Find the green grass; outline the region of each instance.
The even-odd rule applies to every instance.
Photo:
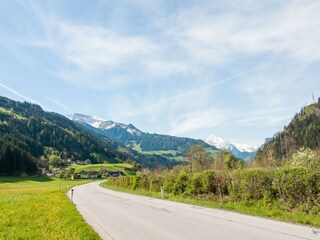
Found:
[[[141,148],[140,144],[136,144],[136,142],[133,142],[133,146],[132,149],[140,153],[142,153],[143,152]]]
[[[176,161],[183,161],[185,160],[185,156],[177,156],[177,152],[179,151],[173,150],[163,150],[147,151],[143,151],[141,148],[140,144],[136,144],[134,141],[132,149],[140,153],[146,154],[153,155],[153,154],[160,155],[169,159]],[[207,149],[208,154],[209,153],[211,157],[217,157],[215,156],[222,151],[219,150]],[[167,156],[167,154],[171,154],[174,156]]]
[[[169,159],[177,161],[183,161],[184,159],[184,157],[182,156],[177,156],[177,151],[175,150],[165,150],[147,151],[143,151],[141,148],[140,144],[135,144],[137,143],[133,142],[133,146],[132,149],[140,153],[151,155],[156,154],[156,155],[160,155]],[[165,156],[168,154],[172,154],[174,156]]]
[[[136,173],[136,171],[131,164],[128,164],[125,163],[121,164],[97,164],[81,165],[73,164],[68,167],[69,168],[75,168],[76,172],[79,172],[85,170],[85,171],[90,170],[94,170],[98,171],[101,169],[114,170],[118,170],[122,171],[128,175],[135,175]]]
[[[86,183],[89,181],[79,181],[61,180],[42,177],[0,177],[0,239],[30,239],[34,240],[53,239],[70,239],[74,240],[87,239],[100,239],[96,233],[88,226],[79,214],[74,206],[69,200],[66,195],[67,190],[76,185]]]
[[[307,214],[299,212],[290,211],[286,211],[283,207],[280,202],[266,203],[263,201],[242,201],[238,202],[230,201],[226,198],[222,200],[216,199],[210,199],[210,196],[201,196],[201,198],[196,198],[185,196],[164,195],[166,200],[167,200],[200,206],[220,209],[232,211],[250,215],[263,217],[270,218],[276,220],[288,222],[308,225],[316,227],[320,227],[320,215],[316,214]],[[140,189],[134,190],[123,188],[117,187],[107,182],[103,182],[101,186],[114,190],[140,195],[157,198],[161,198],[160,193],[141,190]]]

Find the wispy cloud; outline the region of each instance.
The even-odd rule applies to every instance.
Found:
[[[319,92],[318,82],[320,54],[318,44],[320,40],[320,4],[318,0],[302,1],[289,0],[285,2],[277,1],[240,0],[228,1],[188,1],[181,4],[177,2],[136,0],[117,4],[102,2],[89,4],[95,14],[75,17],[66,12],[60,13],[58,9],[72,5],[60,3],[55,9],[55,3],[46,4],[38,1],[19,2],[28,17],[21,17],[18,10],[15,14],[10,14],[10,21],[15,22],[18,30],[24,29],[23,33],[3,40],[16,58],[22,63],[35,60],[42,54],[46,56],[43,66],[53,72],[61,85],[69,87],[68,94],[74,90],[74,98],[84,106],[96,115],[128,123],[133,121],[151,131],[183,135],[204,137],[212,131],[224,131],[230,134],[245,134],[257,140],[257,132],[261,133],[259,137],[279,129],[289,117],[304,103],[310,94]],[[63,103],[54,99],[49,100],[65,110],[67,106],[71,110],[79,107]],[[35,61],[40,74],[42,60]],[[80,96],[87,94],[86,104]],[[66,99],[63,95],[57,99]],[[264,123],[265,128],[258,127]],[[41,77],[51,75],[46,73]]]
[[[0,87],[1,87],[7,90],[17,96],[29,102],[34,103],[41,106],[42,107],[47,110],[51,110],[50,109],[46,107],[46,106],[31,98],[22,94],[15,90],[1,83],[0,82]]]
[[[174,135],[178,135],[181,136],[196,130],[205,129],[216,127],[224,123],[228,118],[227,114],[223,111],[218,109],[213,108],[205,111],[197,111],[187,114],[182,120],[175,123],[172,127],[170,134]]]
[[[49,101],[61,107],[66,110],[68,109],[67,106],[60,101],[56,99],[50,98],[48,98]]]

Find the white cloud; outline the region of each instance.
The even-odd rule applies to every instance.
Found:
[[[186,51],[198,61],[208,64],[219,65],[236,59],[242,55],[252,55],[269,53],[274,54],[283,54],[300,61],[310,62],[315,61],[320,59],[320,51],[317,46],[320,39],[320,19],[318,16],[320,9],[320,4],[318,1],[298,2],[293,2],[282,5],[278,3],[273,3],[265,2],[264,6],[258,6],[257,1],[251,1],[246,4],[246,9],[240,9],[226,3],[226,7],[222,10],[217,7],[197,8],[190,10],[181,11],[177,16],[162,23],[165,27],[169,23],[173,23],[168,32]],[[255,11],[249,10],[251,5]],[[210,13],[215,10],[215,14]]]
[[[65,109],[68,109],[67,106],[60,101],[56,99],[50,98],[48,98],[48,100],[57,105]]]
[[[164,124],[167,132],[179,135],[233,123],[238,126],[279,125],[296,110],[284,111],[288,105],[299,106],[296,99],[302,99],[313,87],[317,92],[315,76],[317,72],[312,64],[320,62],[320,49],[317,45],[320,41],[320,3],[316,1],[271,1],[237,0],[227,2],[222,0],[187,3],[168,9],[165,3],[148,2],[146,9],[144,0],[137,0],[134,4],[122,3],[129,9],[137,4],[147,13],[137,22],[127,22],[126,14],[120,17],[127,29],[116,28],[107,20],[99,25],[91,19],[71,20],[67,21],[40,8],[35,7],[44,28],[43,33],[28,34],[23,44],[32,45],[47,49],[59,57],[59,66],[54,69],[58,71],[59,76],[72,84],[97,91],[110,89],[121,97],[105,98],[106,112],[116,120],[128,122],[138,118],[141,123],[150,122],[154,125]],[[311,70],[307,67],[313,68],[309,79],[301,77]],[[226,109],[234,114],[229,114],[218,109]],[[38,6],[35,1],[32,6]],[[266,109],[279,109],[272,111]]]
[[[61,48],[66,59],[86,69],[95,69],[98,65],[110,67],[113,67],[127,61],[131,58],[143,58],[145,55],[155,51],[157,47],[146,38],[141,36],[121,36],[116,33],[107,30],[100,27],[85,26],[61,22],[57,24],[58,32],[60,33],[62,46],[58,46]]]
[[[228,117],[226,113],[218,109],[213,108],[208,110],[200,111],[195,111],[184,116],[182,120],[175,123],[172,128],[170,132],[170,134],[175,135],[180,135],[187,134],[193,131],[212,128],[221,125],[226,121]]]

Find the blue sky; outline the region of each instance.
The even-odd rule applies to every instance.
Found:
[[[255,145],[263,143],[264,139],[282,129],[302,106],[312,102],[312,93],[317,99],[320,95],[320,1],[256,1],[252,0],[216,1],[164,1],[148,0],[112,1],[84,1],[78,0],[58,1],[11,1],[0,1],[0,95],[19,100],[37,103],[47,110],[67,114],[78,112],[124,123],[131,123],[143,131],[205,139],[210,133],[231,141]]]

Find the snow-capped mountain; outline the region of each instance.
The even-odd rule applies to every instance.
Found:
[[[82,124],[86,124],[90,125],[95,128],[98,128],[104,130],[115,129],[119,128],[124,129],[129,133],[133,135],[140,135],[141,131],[133,126],[132,124],[127,125],[120,123],[114,122],[109,120],[109,121],[99,118],[100,117],[85,115],[86,114],[75,113],[75,114],[66,116],[70,119],[74,121]]]
[[[253,147],[246,144],[244,144],[234,143],[233,145],[241,152],[255,152],[257,149],[257,147]]]
[[[227,150],[225,151],[230,152],[233,154],[237,157],[247,161],[250,161],[255,155],[257,148],[258,147],[253,147],[246,144],[232,143],[228,142],[221,138],[213,135],[210,135],[206,140],[207,143],[218,148],[218,149]]]
[[[163,151],[164,153],[154,155],[149,154],[147,156],[142,156],[142,158],[147,158],[151,163],[156,159],[166,161],[169,159],[173,161],[182,161],[179,159],[183,158],[188,150],[192,145],[199,144],[203,145],[206,149],[217,150],[217,148],[206,143],[203,140],[165,135],[153,133],[143,132],[138,129],[131,124],[126,125],[124,124],[111,121],[106,121],[100,118],[77,113],[66,117],[81,125],[89,130],[104,136],[138,152]],[[170,151],[170,155],[167,153],[164,151]],[[173,150],[174,154],[171,153]]]
[[[230,143],[219,137],[212,135],[210,135],[206,140],[207,143],[211,145],[215,146],[220,149],[228,149],[230,144]]]

